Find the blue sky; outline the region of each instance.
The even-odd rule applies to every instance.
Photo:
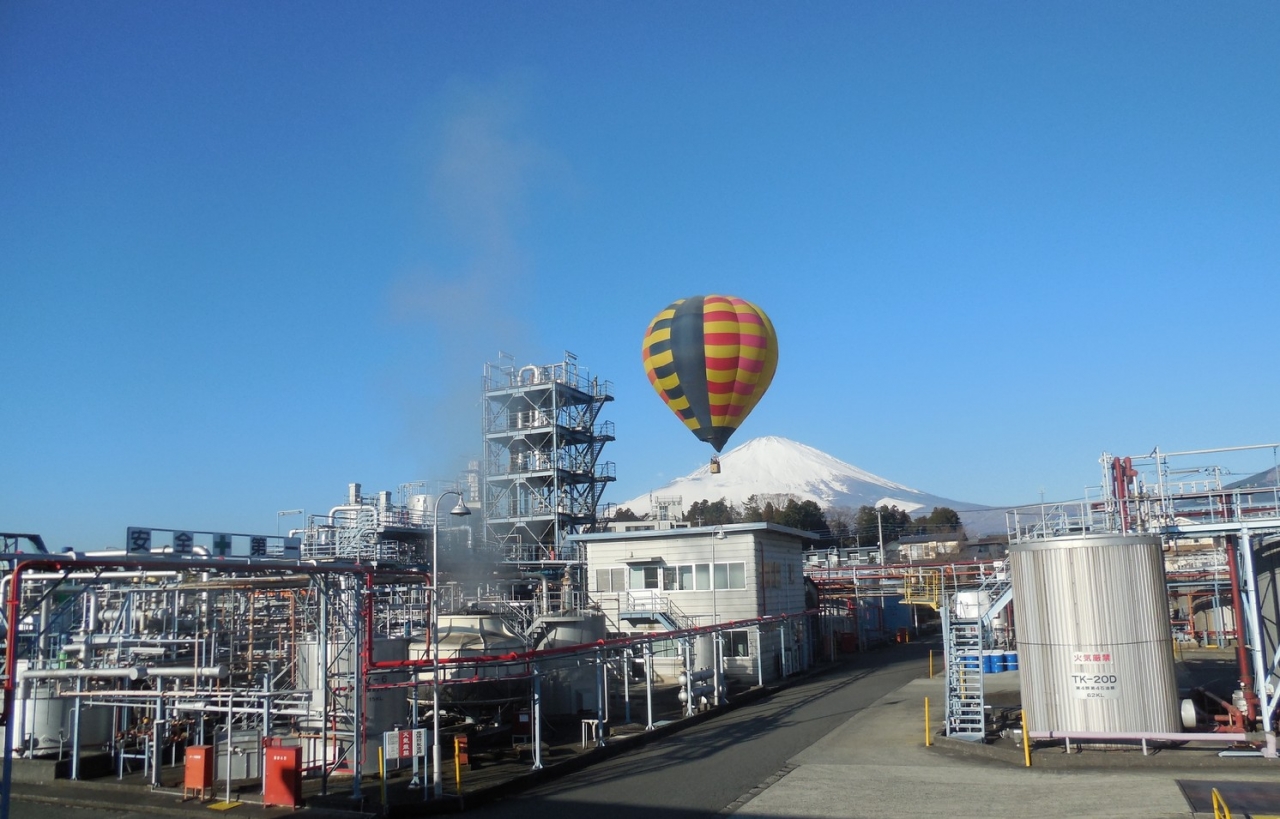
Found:
[[[604,500],[623,501],[704,464],[709,453],[652,394],[640,362],[640,340],[651,316],[676,298],[709,292],[743,296],[767,310],[781,338],[778,377],[729,446],[763,435],[789,436],[884,477],[942,496],[995,505],[1077,497],[1100,480],[1098,456],[1277,442],[1280,218],[1280,6],[1264,3],[763,3],[498,3],[19,2],[0,5],[0,269],[5,399],[0,405],[0,530],[41,532],[54,548],[122,546],[126,525],[274,533],[280,509],[328,510],[354,481],[372,490],[452,476],[478,450],[482,366],[505,350],[520,364],[558,362],[566,350],[614,388],[617,441],[604,450],[619,476]]]

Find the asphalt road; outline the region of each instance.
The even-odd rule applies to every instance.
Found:
[[[584,770],[499,802],[467,811],[471,817],[536,819],[590,814],[610,819],[650,819],[658,810],[665,819],[687,819],[716,816],[781,771],[789,759],[886,694],[927,673],[927,655],[932,643],[915,643],[857,656],[854,660],[761,700],[642,748],[598,763]]]

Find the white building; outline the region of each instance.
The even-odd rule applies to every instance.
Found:
[[[766,523],[748,523],[709,527],[589,534],[573,538],[586,551],[588,600],[604,612],[613,630],[631,635],[741,622],[741,627],[724,629],[725,672],[731,677],[772,679],[808,666],[808,628],[803,617],[790,620],[786,627],[770,622],[762,628],[752,621],[771,615],[798,615],[816,606],[816,597],[807,600],[802,556],[805,545],[815,539],[810,533]],[[678,648],[669,647],[669,664],[679,665]]]

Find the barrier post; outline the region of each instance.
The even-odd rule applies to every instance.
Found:
[[[1030,748],[1031,740],[1029,734],[1027,719],[1025,709],[1021,710],[1022,738],[1024,750],[1024,755],[1025,767],[1031,767],[1031,757]]]
[[[925,696],[924,701],[925,742],[925,747],[931,747],[930,715],[929,702],[929,698]]]
[[[387,794],[387,778],[385,760],[385,750],[381,745],[378,749],[378,761],[380,777],[381,803],[381,808],[384,815],[388,813],[389,809]]]

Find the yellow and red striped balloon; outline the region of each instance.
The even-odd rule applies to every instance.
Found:
[[[643,360],[648,379],[664,402],[700,440],[710,443],[718,452],[760,400],[773,379],[778,363],[778,345],[773,325],[765,313],[747,300],[729,296],[707,295],[678,300],[659,313],[650,324],[643,340]]]

